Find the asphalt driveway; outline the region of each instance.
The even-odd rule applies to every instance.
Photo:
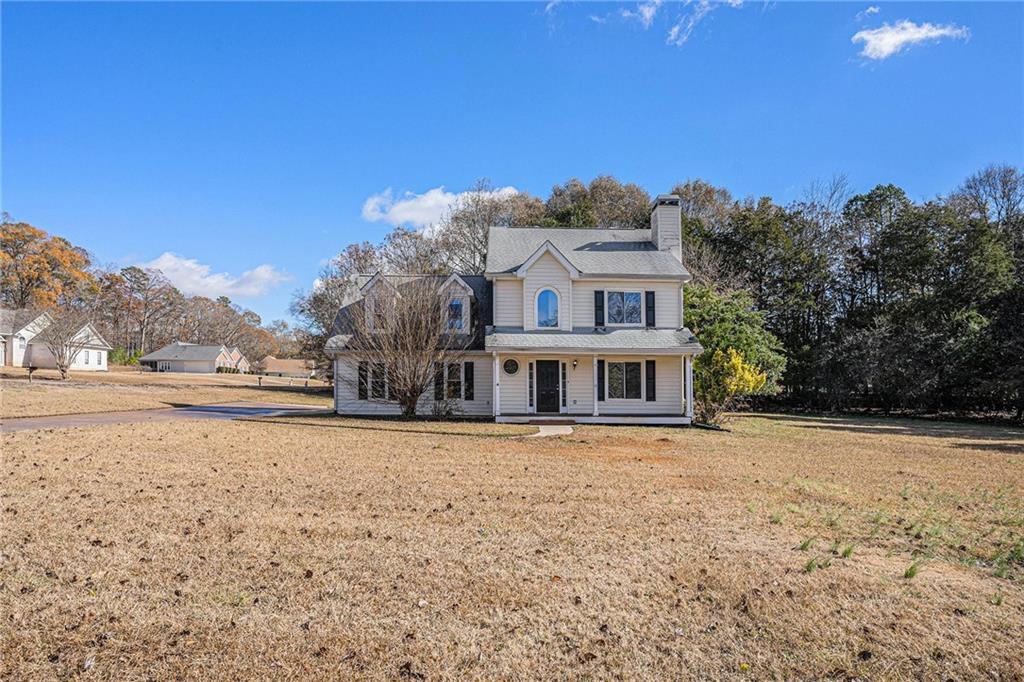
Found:
[[[108,424],[163,422],[183,420],[230,420],[244,417],[316,414],[330,414],[330,409],[299,405],[248,402],[208,405],[174,407],[166,408],[109,412],[16,418],[6,418],[0,421],[0,433],[28,430],[67,428]]]

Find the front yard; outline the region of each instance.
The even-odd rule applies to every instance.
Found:
[[[84,671],[102,678],[326,677],[479,678],[1021,678],[1024,674],[1024,432],[1004,428],[904,421],[754,416],[737,420],[734,433],[644,428],[581,427],[564,439],[509,439],[527,429],[489,424],[362,421],[332,417],[110,426],[2,435],[0,606],[0,666],[11,679],[62,677]]]
[[[61,382],[56,371],[38,370],[29,384],[26,369],[7,367],[0,369],[0,418],[8,418],[161,408],[185,404],[191,405],[243,401],[289,403],[325,407],[331,407],[331,389],[321,382],[311,380],[307,389],[304,380],[236,374],[194,374],[141,372],[125,368],[104,372],[73,372],[71,381]]]

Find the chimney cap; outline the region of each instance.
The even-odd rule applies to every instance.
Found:
[[[681,198],[675,194],[661,194],[656,197],[652,203],[652,209],[661,206],[681,206]]]

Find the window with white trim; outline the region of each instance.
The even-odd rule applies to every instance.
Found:
[[[536,324],[538,328],[557,328],[559,324],[559,302],[557,292],[551,289],[542,289],[537,296],[536,309]]]
[[[17,338],[18,342],[18,348],[21,350],[25,350],[27,345],[26,339],[22,336],[18,336]]]
[[[433,396],[435,401],[458,399],[469,401],[475,400],[475,364],[472,360],[463,362],[443,363],[434,363],[434,383]]]
[[[450,330],[461,331],[464,327],[464,320],[463,316],[464,306],[463,298],[452,298],[448,304],[448,311],[447,328]]]
[[[90,362],[90,353],[87,349],[83,351],[84,357],[84,364],[89,366]]]
[[[534,362],[529,362],[528,367],[528,407],[532,409],[534,405]]]
[[[607,397],[611,399],[641,400],[643,396],[642,363],[638,362],[606,362]]]
[[[371,398],[375,400],[386,400],[388,397],[387,382],[387,369],[385,363],[374,362],[370,364],[370,378]]]
[[[567,367],[565,362],[561,362],[561,408],[567,408],[568,383],[567,382]]]
[[[631,326],[641,326],[643,318],[643,291],[606,291],[606,312],[608,325]]]

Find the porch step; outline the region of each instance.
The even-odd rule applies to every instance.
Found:
[[[530,419],[527,424],[534,425],[574,425],[577,423],[574,419],[556,418],[541,418],[537,419]]]

